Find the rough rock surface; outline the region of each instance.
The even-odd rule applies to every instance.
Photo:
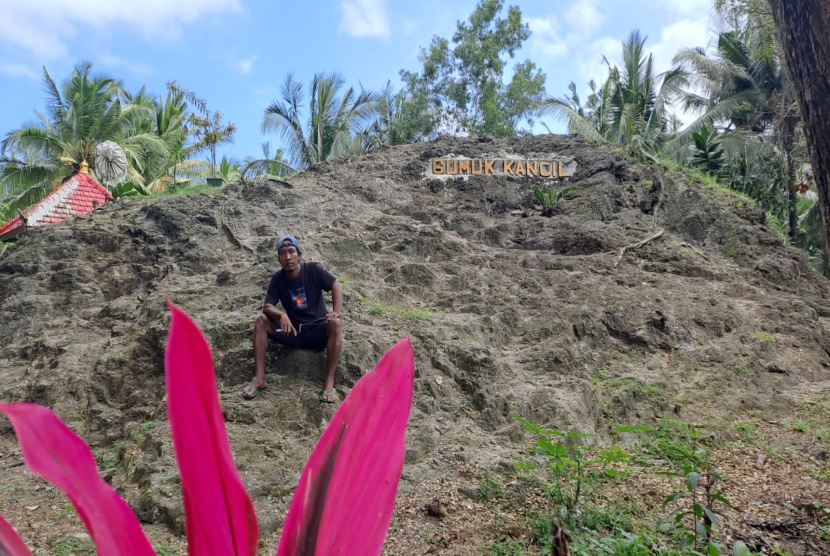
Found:
[[[649,424],[664,416],[728,419],[759,408],[773,417],[807,392],[830,393],[830,289],[826,280],[812,271],[804,254],[784,244],[758,207],[683,174],[660,171],[573,136],[537,136],[507,140],[445,138],[432,143],[380,149],[364,156],[319,165],[288,180],[235,184],[213,195],[123,200],[65,224],[34,229],[0,258],[0,399],[33,401],[51,407],[91,444],[106,475],[145,521],[183,531],[183,511],[164,402],[163,355],[169,317],[165,304],[168,297],[191,315],[210,340],[232,448],[266,534],[280,527],[303,465],[335,408],[318,402],[325,355],[273,351],[268,362],[268,390],[249,403],[239,393],[253,371],[251,332],[270,274],[278,268],[275,241],[288,232],[299,238],[306,259],[320,261],[344,283],[344,348],[336,384],[343,394],[400,337],[411,333],[416,347],[416,391],[401,491],[414,492],[422,482],[453,473],[456,460],[496,469],[525,437],[511,413],[542,425],[596,433],[598,442],[607,441],[612,424]],[[431,157],[534,157],[551,154],[578,164],[564,199],[553,209],[542,210],[534,192],[534,178],[479,176],[453,180],[422,179]],[[0,421],[0,442],[7,449],[15,443],[9,424]],[[20,470],[0,469],[0,481]]]

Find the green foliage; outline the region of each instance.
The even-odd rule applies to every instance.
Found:
[[[219,144],[232,143],[237,127],[234,123],[223,123],[223,116],[220,112],[209,109],[205,101],[192,92],[180,86],[174,81],[167,84],[170,93],[180,98],[186,99],[192,103],[196,109],[198,113],[191,113],[187,120],[190,132],[195,140],[194,144],[189,148],[189,152],[196,153],[208,150],[211,156],[210,163],[211,176],[216,177],[217,168],[216,159],[217,148]]]
[[[662,419],[654,430],[644,448],[644,452],[652,458],[665,460],[676,465],[684,465],[687,461],[687,453],[694,450],[698,445],[708,442],[709,438],[693,426],[683,421],[671,419]],[[691,401],[690,396],[685,402]]]
[[[521,543],[510,537],[506,537],[491,546],[486,552],[487,556],[530,556],[532,553],[525,551]]]
[[[402,316],[404,319],[412,321],[426,321],[432,319],[432,314],[428,311],[420,309],[408,309],[396,306],[385,305],[374,303],[370,303],[369,315],[376,316],[386,313]]]
[[[760,331],[756,333],[756,340],[761,343],[775,343],[776,341],[775,335]]]
[[[624,532],[622,532],[622,538],[612,538],[604,537],[596,538],[588,537],[584,539],[578,539],[570,547],[574,556],[649,556],[654,553],[648,546],[648,539],[640,535]]]
[[[220,112],[205,110],[202,116],[191,114],[189,121],[196,143],[196,152],[206,149],[211,153],[211,175],[215,178],[217,168],[216,159],[217,145],[224,143],[231,143],[237,128],[235,124],[222,122],[223,116]]]
[[[145,196],[150,194],[144,187],[137,183],[132,181],[126,182],[108,186],[107,188],[112,196],[112,199],[115,201],[123,197]]]
[[[207,166],[207,162],[188,160],[201,147],[193,141],[188,127],[189,111],[188,99],[198,107],[204,102],[193,94],[180,88],[175,82],[167,83],[168,92],[165,98],[150,99],[142,89],[137,95],[130,97],[132,102],[148,106],[153,112],[150,118],[143,118],[133,123],[136,129],[148,134],[155,135],[166,146],[164,150],[151,150],[143,149],[143,163],[130,172],[130,180],[154,194],[161,193],[169,187],[175,187],[191,176],[193,169],[202,166]]]
[[[159,422],[160,421],[152,420],[144,423],[136,430],[133,436],[137,439],[147,436],[150,432],[158,426]]]
[[[786,221],[788,217],[789,202],[787,187],[788,180],[785,165],[780,150],[773,144],[760,140],[749,135],[735,132],[731,137],[721,136],[723,143],[731,143],[726,146],[726,161],[718,177],[720,183],[733,190],[741,193],[754,200],[762,208],[776,219]]]
[[[501,498],[504,496],[504,491],[501,485],[492,475],[485,471],[482,474],[479,488],[476,493],[476,497],[480,500],[491,500]]]
[[[796,245],[807,252],[813,268],[826,276],[830,277],[830,264],[825,243],[824,223],[821,214],[818,192],[811,188],[802,195],[798,195],[798,202],[797,206],[799,230],[799,234]]]
[[[704,127],[700,130],[692,134],[694,145],[693,154],[691,158],[691,165],[711,175],[715,176],[719,175],[725,164],[725,154],[720,140],[719,142],[717,131],[708,127]]]
[[[223,189],[208,185],[201,184],[197,185],[187,185],[169,189],[162,194],[164,196],[185,196],[196,195],[205,192],[212,194],[220,194]]]
[[[150,155],[167,152],[167,147],[162,139],[142,124],[153,117],[155,105],[144,95],[132,97],[125,92],[122,82],[109,76],[92,74],[92,64],[82,62],[77,65],[63,87],[59,87],[44,68],[43,87],[46,97],[46,109],[36,121],[8,133],[2,144],[2,156],[0,160],[0,177],[5,189],[7,210],[3,216],[7,219],[16,211],[40,200],[60,185],[65,179],[78,172],[84,162],[88,163],[91,174],[95,174],[95,146],[109,139],[124,148],[131,173],[142,167]]]
[[[593,80],[589,83],[591,94],[583,106],[573,82],[569,85],[570,96],[559,98],[548,98],[541,102],[541,114],[549,114],[567,123],[570,132],[583,134],[588,140],[638,146],[648,152],[657,153],[674,131],[675,125],[668,112],[672,99],[686,83],[686,76],[676,69],[659,76],[655,72],[652,55],[646,54],[645,39],[636,29],[622,45],[623,67],[609,66],[609,77],[599,87]]]
[[[383,146],[391,146],[411,143],[435,138],[439,121],[426,94],[413,94],[404,89],[395,92],[389,80],[386,85],[378,94],[373,106],[373,118],[361,133],[364,142],[367,149]]]
[[[704,547],[710,555],[719,554],[717,546],[712,542],[712,530],[720,527],[719,522],[720,511],[715,508],[716,503],[729,507],[731,502],[724,496],[719,483],[723,481],[720,471],[709,458],[706,450],[698,448],[693,451],[682,450],[681,454],[685,461],[682,466],[682,471],[664,474],[681,478],[683,482],[684,488],[667,497],[663,503],[663,508],[678,503],[671,513],[675,525],[679,525],[687,518],[691,518],[692,530],[686,534],[680,545],[681,551],[689,547],[695,550]]]
[[[545,75],[530,60],[518,63],[508,83],[505,79],[506,56],[512,58],[530,34],[529,26],[523,23],[519,6],[509,6],[505,19],[498,17],[503,8],[503,0],[481,0],[467,21],[459,22],[452,38],[452,47],[447,39],[435,36],[428,49],[422,49],[419,56],[422,67],[419,73],[402,70],[401,77],[406,86],[406,94],[414,106],[431,106],[433,117],[420,122],[434,124],[433,130],[420,129],[421,136],[431,136],[437,131],[465,131],[502,137],[515,136],[523,120],[532,125],[536,108],[544,92]]]
[[[315,74],[309,86],[308,93],[309,102],[306,117],[302,105],[306,98],[301,84],[290,72],[286,77],[281,91],[282,101],[275,100],[265,109],[262,125],[262,133],[277,132],[286,143],[292,166],[296,168],[304,168],[317,163],[347,155],[363,153],[366,148],[364,137],[357,132],[373,116],[378,94],[361,90],[358,94],[352,87],[344,92],[345,80],[338,72],[327,75],[320,73]]]
[[[759,435],[758,430],[758,425],[754,423],[742,422],[736,422],[734,425],[737,432],[740,434],[743,441],[748,443],[753,441],[757,439]]]
[[[537,198],[542,206],[544,210],[553,210],[562,199],[570,192],[571,188],[566,188],[558,192],[557,192],[552,188],[534,186],[534,190]]]
[[[219,176],[223,179],[224,183],[235,183],[241,178],[243,173],[241,165],[236,161],[229,159],[225,156],[223,156],[218,167]]]
[[[702,130],[718,126],[723,130],[721,137],[725,151],[725,166],[719,175],[730,187],[746,193],[759,201],[762,207],[780,219],[793,223],[788,231],[792,241],[797,239],[796,213],[797,205],[796,195],[788,190],[796,181],[797,170],[806,160],[806,150],[799,145],[803,142],[799,112],[795,100],[795,90],[785,68],[783,52],[771,13],[765,2],[754,0],[737,2],[716,0],[716,13],[720,18],[714,51],[699,48],[684,48],[673,60],[692,86],[691,90],[680,93],[685,109],[702,114],[666,146],[666,154],[678,153]]]
[[[536,457],[543,460],[552,480],[548,494],[553,501],[563,505],[565,509],[564,517],[567,521],[579,514],[580,500],[584,488],[599,476],[616,477],[617,471],[611,468],[610,464],[630,461],[630,454],[615,446],[597,451],[578,444],[579,441],[595,435],[572,431],[568,432],[540,427],[513,414],[514,419],[523,424],[526,429],[539,437],[535,453]],[[522,463],[516,466],[521,469],[534,468],[535,464]]]
[[[51,553],[57,556],[83,556],[87,555],[91,556],[96,554],[95,544],[90,540],[86,541],[82,541],[78,539],[68,537],[50,543]]]
[[[154,547],[158,556],[174,556],[177,554],[177,550],[175,548],[168,545],[157,545]]]
[[[246,158],[244,165],[240,168],[240,172],[248,178],[254,179],[264,177],[284,178],[296,172],[294,168],[290,166],[288,162],[285,158],[286,153],[281,149],[277,149],[272,155],[270,142],[266,142],[262,144],[262,150],[263,158],[258,159],[251,157]]]

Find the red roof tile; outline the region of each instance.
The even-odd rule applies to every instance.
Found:
[[[26,221],[24,226],[19,217],[0,228],[0,239],[5,240],[13,239],[22,233],[26,227],[31,227],[60,222],[73,216],[87,214],[99,206],[107,202],[111,197],[107,189],[102,186],[87,174],[78,173],[41,201],[27,208],[22,214]]]

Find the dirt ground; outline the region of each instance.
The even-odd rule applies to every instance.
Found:
[[[827,414],[812,416],[808,409],[830,397],[830,291],[827,280],[811,270],[805,254],[785,244],[757,206],[677,167],[646,165],[627,153],[569,136],[538,136],[506,140],[476,137],[391,148],[316,166],[285,181],[241,183],[193,196],[122,200],[64,224],[31,230],[0,259],[0,400],[37,402],[50,407],[91,445],[104,475],[138,513],[161,554],[181,553],[184,518],[164,399],[163,363],[168,297],[194,317],[212,345],[221,400],[235,457],[260,518],[264,553],[272,552],[303,465],[336,408],[317,402],[325,356],[274,351],[268,363],[268,390],[249,403],[239,393],[252,374],[251,330],[270,274],[278,268],[274,243],[287,232],[299,237],[306,260],[321,261],[344,284],[344,344],[337,380],[341,398],[401,336],[412,335],[416,358],[415,398],[398,504],[386,554],[482,554],[507,535],[536,550],[526,519],[546,506],[512,470],[534,440],[512,416],[547,427],[590,434],[596,447],[615,443],[614,424],[659,427],[668,420],[690,423],[713,436],[708,448],[723,470],[734,509],[725,511],[722,539],[740,538],[768,551],[774,547],[805,555],[826,549],[821,516],[827,505]],[[89,543],[67,502],[23,469],[12,428],[3,420],[0,426],[0,511],[31,545],[45,555],[81,553]],[[427,174],[435,157],[556,159],[573,171],[567,183],[502,175],[440,180]],[[626,480],[596,484],[596,497],[627,496],[650,511],[669,493],[669,480],[643,454]],[[504,499],[480,499],[482,476],[508,487]],[[555,207],[541,207],[534,187],[568,190]],[[623,445],[637,455],[649,439],[625,437]]]

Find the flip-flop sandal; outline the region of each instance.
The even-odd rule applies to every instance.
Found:
[[[251,385],[253,384],[249,384],[243,389],[242,394],[243,398],[247,400],[251,400],[255,398],[260,392],[266,388],[264,387],[258,387]]]
[[[337,396],[336,388],[334,388],[330,391],[324,391],[318,396],[318,400],[323,403],[332,404],[336,402],[336,394]],[[330,400],[325,398],[335,398]]]

